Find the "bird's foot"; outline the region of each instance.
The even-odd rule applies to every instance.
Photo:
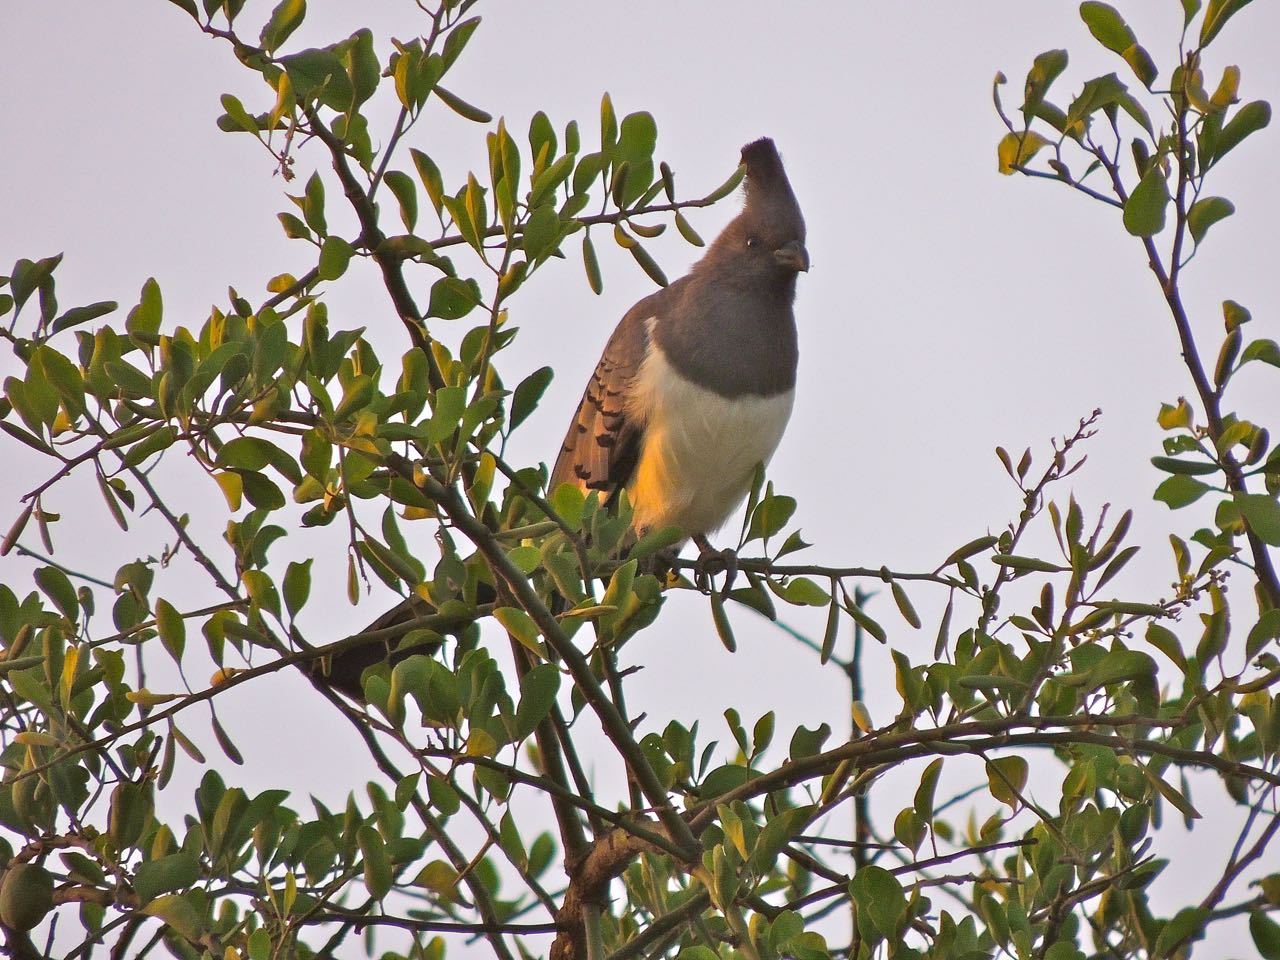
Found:
[[[703,536],[693,536],[693,541],[700,551],[694,569],[694,584],[701,592],[710,594],[711,590],[711,581],[715,574],[724,572],[725,578],[721,593],[728,594],[736,578],[738,567],[738,556],[732,548],[716,549]]]
[[[657,551],[641,562],[640,571],[645,572],[650,572],[657,576],[659,580],[669,586],[673,584],[673,580],[678,580],[679,576],[678,563],[679,565],[678,549],[669,547]]]

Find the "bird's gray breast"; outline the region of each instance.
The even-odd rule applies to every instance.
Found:
[[[703,284],[670,291],[676,295],[652,326],[652,337],[674,369],[688,381],[723,397],[770,396],[794,390],[798,358],[797,339],[792,303],[721,285]]]
[[[720,527],[747,494],[757,466],[768,463],[780,441],[791,412],[794,394],[792,389],[767,394],[747,393],[728,397],[696,383],[680,372],[660,344],[652,345],[633,384],[628,399],[629,413],[645,424],[640,456],[628,487],[638,531],[676,525],[687,535],[707,534]]]

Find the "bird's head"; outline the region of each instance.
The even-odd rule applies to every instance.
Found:
[[[797,273],[809,270],[805,223],[776,147],[770,138],[762,138],[742,147],[741,159],[745,172],[745,201],[742,211],[723,231],[710,248],[706,260],[724,264],[732,263],[735,276],[752,283],[758,282],[792,288]]]

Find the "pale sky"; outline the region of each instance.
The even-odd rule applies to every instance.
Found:
[[[992,449],[1043,451],[1097,406],[1105,412],[1086,467],[1056,493],[1074,492],[1091,517],[1104,502],[1136,510],[1131,541],[1147,547],[1114,588],[1125,599],[1153,599],[1173,577],[1166,535],[1188,535],[1211,515],[1208,500],[1176,515],[1155,501],[1158,404],[1193,392],[1157,288],[1117,212],[1051,183],[997,175],[995,145],[1003,131],[989,101],[993,74],[1006,72],[1005,103],[1015,109],[1033,55],[1066,46],[1072,63],[1053,91],[1064,102],[1086,79],[1113,70],[1135,87],[1127,66],[1093,42],[1071,2],[944,3],[580,2],[494,3],[476,8],[486,18],[448,84],[522,135],[534,110],[546,110],[558,127],[577,117],[589,144],[604,90],[621,113],[649,109],[659,122],[658,156],[673,165],[681,195],[705,194],[734,170],[740,145],[763,134],[777,140],[808,223],[812,271],[799,281],[800,379],[791,427],[769,471],[776,487],[800,500],[795,519],[814,546],[800,560],[920,571],[932,569],[957,545],[1005,525],[1021,506]],[[273,176],[273,160],[251,138],[216,130],[220,94],[234,92],[254,111],[270,108],[270,91],[178,8],[161,0],[9,0],[0,11],[0,89],[6,90],[0,172],[0,264],[66,252],[56,277],[63,305],[116,298],[127,312],[148,275],[161,282],[167,323],[198,327],[231,285],[258,302],[271,275],[306,270],[310,248],[284,238],[274,216],[325,157],[316,148],[298,150],[294,185]],[[682,595],[626,653],[645,666],[628,697],[660,726],[674,716],[726,741],[721,711],[737,703],[748,722],[774,708],[782,744],[797,723],[849,728],[845,680],[749,611],[732,611],[741,649],[731,657],[715,639],[705,601]],[[500,362],[508,386],[547,362],[558,377],[507,453],[516,463],[550,459],[611,327],[653,283],[600,234],[606,290],[591,295],[576,255],[545,270],[512,304],[521,336]],[[1280,222],[1274,127],[1253,137],[1215,169],[1208,191],[1233,200],[1237,215],[1215,227],[1186,277],[1186,301],[1211,363],[1221,330],[1220,300],[1230,297],[1253,309],[1252,335],[1276,337],[1275,223]],[[253,790],[281,784],[337,803],[366,778],[351,729],[295,678],[276,677],[230,698],[224,719],[249,761],[227,778]],[[165,531],[144,520],[122,539],[88,488],[71,488],[49,505],[65,515],[55,534],[61,562],[110,579],[121,562],[161,549]],[[1280,8],[1258,2],[1242,12],[1210,50],[1209,86],[1230,62],[1242,66],[1244,100],[1280,95]],[[424,23],[412,2],[317,0],[290,48],[328,43],[369,25],[384,59],[390,36],[409,39]],[[366,326],[389,366],[407,346],[375,271],[365,265],[325,291],[333,327]],[[407,140],[436,154],[451,183],[485,167],[483,131],[434,107]],[[930,658],[942,596],[915,589],[925,629],[910,631],[884,594],[869,608],[915,663]],[[1125,14],[1162,69],[1175,58],[1179,3],[1125,2]],[[332,602],[312,601],[310,639],[318,644],[360,627],[387,604],[378,594],[353,611],[335,587]],[[9,441],[0,489],[0,530],[18,513],[17,497],[43,480],[49,468]],[[220,494],[199,475],[177,495],[214,544],[227,518]],[[871,715],[882,723],[899,709],[887,650],[873,649],[865,665]],[[1243,375],[1233,394],[1242,414],[1265,424],[1276,403],[1275,381]],[[1189,902],[1205,893],[1204,863],[1174,865],[1157,887]],[[189,567],[161,573],[157,594],[193,602],[208,595]],[[672,231],[650,247],[673,279],[699,256]],[[688,218],[708,240],[737,209],[733,198]],[[11,557],[0,561],[0,578],[23,593],[31,563]],[[785,613],[796,628],[821,635],[823,611]],[[320,536],[280,548],[277,560],[317,553]],[[1161,841],[1174,856],[1188,838],[1175,823]],[[330,173],[330,225],[344,223]],[[338,544],[329,583],[340,585],[345,565]],[[253,2],[244,16],[256,24],[272,4]],[[466,328],[440,324],[432,332],[452,341]],[[190,722],[213,756],[217,749],[194,715]],[[880,816],[886,829],[896,808],[887,798]],[[0,377],[20,368],[6,355]]]

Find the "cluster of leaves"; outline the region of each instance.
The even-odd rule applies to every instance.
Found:
[[[759,478],[747,508],[735,581],[706,587],[713,625],[732,651],[734,604],[774,620],[778,604],[826,609],[822,638],[796,640],[854,681],[854,736],[833,744],[828,725],[777,736],[771,711],[748,727],[729,709],[724,744],[675,718],[638,717],[624,697],[633,637],[657,621],[666,591],[694,586],[675,570],[664,584],[653,562],[678,531],[630,538],[629,508],[568,486],[546,491],[546,468],[508,463],[505,441],[535,410],[552,372],[542,367],[508,391],[498,371],[516,293],[578,234],[588,285],[603,289],[591,231],[607,230],[657,284],[666,279],[642,243],[672,223],[690,244],[702,244],[682,211],[727,197],[739,174],[703,198],[679,201],[649,113],[619,116],[603,98],[597,147],[538,112],[523,141],[443,83],[480,25],[472,0],[449,0],[426,12],[424,33],[381,56],[369,30],[322,48],[282,52],[307,13],[304,0],[282,0],[248,41],[244,0],[172,0],[270,88],[260,112],[227,95],[220,127],[259,142],[290,181],[303,142],[320,161],[279,219],[286,235],[314,248],[315,266],[302,276],[275,275],[258,305],[234,290],[197,330],[166,321],[159,283],[148,280],[123,324],[86,325],[116,311],[112,302],[58,310],[54,257],[15,263],[0,293],[4,332],[24,370],[4,381],[0,428],[53,466],[27,494],[2,548],[44,558],[29,594],[0,585],[1,862],[0,925],[12,953],[37,955],[33,939],[78,908],[80,957],[111,937],[116,955],[144,955],[161,942],[177,956],[311,957],[378,929],[388,957],[441,958],[448,936],[483,936],[496,956],[681,956],[687,960],[1019,956],[1177,955],[1219,920],[1246,912],[1263,955],[1280,955],[1277,874],[1245,900],[1226,900],[1280,827],[1272,804],[1280,736],[1279,588],[1267,549],[1280,541],[1280,460],[1265,428],[1221,407],[1230,378],[1248,363],[1280,365],[1273,340],[1242,340],[1248,311],[1229,300],[1217,368],[1205,371],[1178,290],[1179,273],[1230,203],[1201,193],[1207,172],[1269,117],[1265,103],[1236,106],[1240,71],[1228,67],[1214,95],[1203,89],[1203,53],[1242,2],[1185,3],[1183,52],[1167,83],[1116,9],[1082,3],[1087,28],[1136,74],[1148,93],[1135,95],[1114,74],[1088,81],[1065,112],[1047,99],[1068,58],[1062,50],[1035,58],[1021,115],[997,148],[1001,170],[1054,179],[1120,209],[1123,226],[1147,248],[1199,397],[1163,407],[1160,499],[1177,508],[1216,494],[1215,525],[1173,542],[1177,580],[1172,597],[1138,601],[1108,594],[1139,548],[1126,542],[1131,517],[1094,516],[1053,490],[1080,467],[1096,414],[1054,446],[1043,466],[996,451],[1018,493],[1015,522],[954,549],[930,572],[796,564],[795,501]],[[231,766],[243,759],[216,712],[226,691],[297,666],[353,725],[380,774],[341,811],[292,809],[279,789],[252,796],[207,769],[181,823],[162,813],[178,763],[206,766],[190,707],[209,709],[209,730]],[[1212,770],[1245,814],[1238,844],[1203,897],[1161,917],[1146,892],[1166,864],[1150,851],[1167,809],[1195,821],[1187,770]],[[124,531],[146,510],[166,523],[170,542],[99,581],[58,560],[60,503],[85,511],[76,494],[91,473],[106,511]],[[397,615],[337,641],[311,588],[315,558],[284,563],[272,547],[296,527],[342,531],[350,602],[380,581],[407,598]],[[364,331],[332,323],[322,294],[359,256],[375,264],[408,343],[398,362],[385,363]],[[488,171],[449,176],[426,151],[399,147],[436,104],[486,128]],[[901,708],[878,726],[858,694],[864,637],[890,644]],[[228,515],[222,542],[204,542],[183,507],[186,470],[221,489]],[[907,588],[946,597],[931,656],[911,658],[897,639],[924,626]],[[614,787],[588,782],[579,751],[594,724],[628,774]],[[197,574],[209,602],[196,607],[158,594],[171,563]],[[884,584],[902,621],[886,628],[865,610],[864,582]],[[150,691],[146,668],[165,660],[184,677],[188,693]],[[367,108],[379,96],[399,106],[387,136],[370,131]],[[359,229],[348,237],[329,229],[335,184]],[[1026,545],[1035,526],[1051,528],[1058,552],[1035,556]],[[909,803],[879,787],[890,770],[916,783]],[[1229,603],[1230,572],[1254,586],[1253,603]],[[1169,108],[1170,127],[1155,127],[1143,97]],[[1119,161],[1122,124],[1133,126],[1132,163]],[[217,671],[193,692],[187,674],[200,662]],[[400,222],[389,228],[376,198],[392,195]],[[857,635],[852,658],[836,651],[847,626]],[[1250,621],[1244,645],[1230,643],[1233,622]],[[94,615],[110,599],[110,627]]]

